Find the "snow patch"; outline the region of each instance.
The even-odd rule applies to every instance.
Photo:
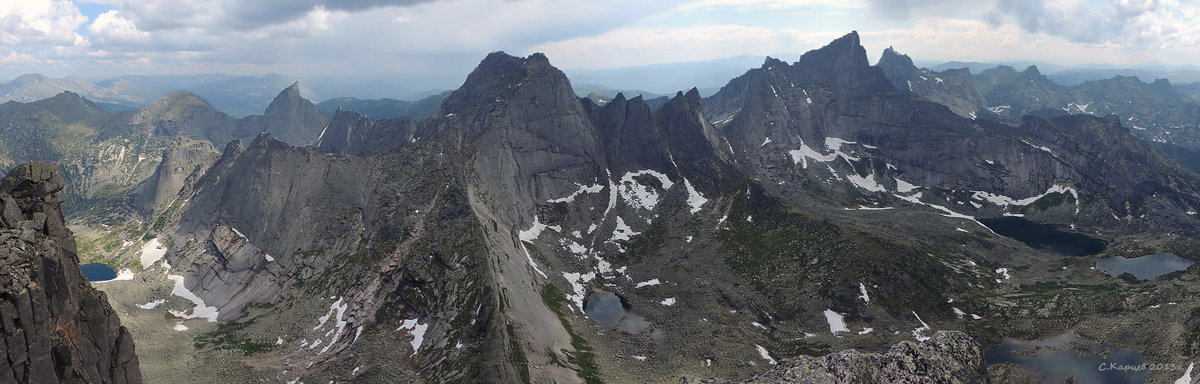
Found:
[[[767,361],[769,365],[777,365],[777,361],[771,357],[769,351],[765,348],[760,345],[754,344],[761,358]]]
[[[1005,280],[1007,280],[1011,279],[1011,276],[1007,268],[999,268],[995,270],[996,273],[1002,275]]]
[[[1182,376],[1173,383],[1176,384],[1191,384],[1192,380],[1192,376],[1191,376],[1194,366],[1194,362],[1188,365],[1188,367]]]
[[[420,324],[418,319],[407,319],[402,322],[400,327],[395,331],[408,330],[413,337],[411,344],[413,352],[410,356],[416,355],[423,342],[425,332],[427,331],[429,324]]]
[[[904,181],[900,179],[896,178],[895,181],[897,185],[897,192],[904,193],[908,193],[918,188],[918,186],[912,184]]]
[[[187,289],[184,282],[185,278],[180,275],[168,275],[167,278],[175,282],[172,292],[173,295],[181,297],[190,301],[196,306],[192,309],[187,311],[180,311],[170,310],[169,312],[174,316],[186,319],[203,318],[210,322],[216,322],[219,314],[217,308],[205,305],[203,300]]]
[[[839,332],[848,332],[850,331],[845,324],[843,315],[828,309],[824,311],[824,315],[830,328],[830,332],[836,336]]]
[[[122,269],[118,272],[116,277],[112,279],[106,281],[128,281],[134,279],[134,273],[132,270],[125,268],[127,269]],[[105,282],[104,280],[100,283]]]
[[[664,174],[660,172],[652,170],[641,170],[643,171],[629,172],[622,177],[618,186],[618,192],[627,204],[633,207],[652,211],[657,204],[659,199],[659,193],[652,187],[643,185],[636,181],[634,177],[645,175],[653,176],[659,180],[664,190],[670,189],[674,183]]]
[[[572,203],[576,197],[582,194],[589,193],[598,193],[603,190],[604,186],[597,184],[588,186],[579,185],[579,189],[567,196],[562,198],[556,199],[548,200],[549,203]]]
[[[914,311],[913,314],[917,319],[920,322],[921,326],[913,330],[912,333],[914,337],[917,341],[923,342],[930,339],[930,336],[925,336],[924,333],[932,330]]]
[[[676,299],[672,297],[671,298],[667,298],[661,301],[660,304],[666,306],[671,306],[675,304],[676,303]]]
[[[873,332],[873,328],[869,327],[864,327],[860,332],[859,330],[858,335],[865,335],[870,333]]]
[[[612,237],[609,242],[614,242],[620,240],[628,241],[634,236],[635,236],[641,233],[636,232],[624,222],[622,218],[618,216],[616,222],[616,226],[614,229]]]
[[[586,296],[586,288],[585,284],[596,278],[596,272],[590,272],[586,274],[564,272],[563,276],[572,287],[573,294],[567,294],[566,297],[569,301],[573,302],[578,309],[582,312],[583,310],[583,302]]]
[[[158,238],[154,238],[143,245],[141,252],[140,260],[143,270],[149,268],[154,263],[161,259],[165,254],[167,250],[160,242]]]
[[[180,322],[176,322],[173,327],[174,331],[180,332],[188,330],[189,328]]]
[[[660,282],[657,278],[646,281],[637,283],[634,288],[640,288],[648,286],[653,286],[658,285],[661,283]]]
[[[135,307],[146,310],[151,310],[166,302],[166,299],[157,299],[144,304],[139,304]]]
[[[864,284],[860,282],[859,288],[860,288],[861,295],[858,297],[867,303],[869,304],[870,303],[870,299],[868,293]]]
[[[685,186],[688,192],[688,197],[687,202],[690,208],[690,213],[695,214],[701,211],[703,206],[708,200],[701,195],[690,183],[690,181],[685,178],[684,180]]]
[[[763,147],[772,141],[769,137],[766,137],[764,141],[760,146],[760,148]]]

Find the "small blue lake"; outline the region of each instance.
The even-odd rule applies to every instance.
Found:
[[[117,275],[116,271],[106,264],[100,263],[92,263],[90,264],[84,264],[80,266],[80,268],[86,279],[91,282],[98,282],[111,280],[115,279]]]
[[[1186,269],[1192,265],[1192,261],[1170,254],[1157,254],[1128,259],[1118,256],[1103,259],[1097,262],[1097,268],[1111,276],[1116,277],[1128,272],[1140,280],[1149,280],[1165,274]]]
[[[1045,383],[1062,383],[1068,377],[1073,378],[1073,383],[1125,384],[1144,384],[1147,379],[1147,371],[1128,369],[1128,367],[1136,367],[1146,363],[1142,353],[1132,349],[1103,347],[1086,357],[1073,350],[1061,350],[1036,353],[1037,348],[1023,348],[1020,342],[1006,339],[1001,345],[984,352],[984,362],[988,365],[1009,363],[1043,375]],[[1126,367],[1125,371],[1114,367]]]
[[[614,293],[601,291],[592,294],[584,301],[584,310],[588,317],[600,324],[607,326],[615,326],[628,333],[639,333],[649,327],[650,323],[641,316],[629,312],[630,304],[622,298]]]

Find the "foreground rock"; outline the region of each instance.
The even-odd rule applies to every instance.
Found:
[[[830,354],[823,357],[804,357],[780,361],[777,367],[744,382],[757,384],[776,383],[987,383],[988,379],[979,344],[962,332],[941,331],[925,342],[902,341],[883,354],[865,353],[849,350]]]
[[[63,200],[55,194],[63,189],[64,183],[54,164],[30,163],[15,167],[0,183],[0,331],[3,345],[0,355],[8,364],[0,364],[0,383],[141,383],[141,375],[131,336],[119,321],[104,295],[90,286],[80,271],[74,240],[64,224],[62,209]]]

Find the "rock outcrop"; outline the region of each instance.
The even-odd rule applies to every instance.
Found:
[[[53,164],[29,163],[15,167],[0,183],[0,294],[0,331],[3,335],[3,347],[0,352],[8,364],[0,364],[0,383],[141,383],[141,374],[131,335],[121,324],[104,295],[90,286],[80,270],[74,239],[65,225],[62,210],[63,200],[55,194],[63,189],[64,181]]]
[[[750,384],[788,383],[987,383],[988,379],[979,344],[962,332],[941,331],[925,342],[902,341],[883,354],[863,353],[852,350],[841,351],[821,357],[805,357],[781,360],[777,367],[742,383]]]

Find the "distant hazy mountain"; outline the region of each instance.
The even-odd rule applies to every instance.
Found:
[[[1200,83],[1193,83],[1191,84],[1175,85],[1176,90],[1182,94],[1196,101],[1200,101]]]
[[[431,116],[436,113],[443,99],[450,94],[450,90],[438,94],[430,95],[417,100],[400,100],[388,98],[378,99],[360,99],[352,97],[337,97],[318,103],[317,106],[324,114],[332,116],[336,114],[339,109],[360,113],[373,119],[380,120],[392,118],[407,117],[414,119],[421,119]]]
[[[1060,85],[1073,86],[1087,81],[1109,79],[1119,76],[1136,77],[1147,80],[1156,79],[1166,79],[1175,84],[1184,84],[1200,82],[1200,69],[1193,66],[1174,66],[1149,64],[1122,68],[1104,64],[1092,64],[1081,66],[1064,66],[1051,63],[1022,61],[1014,62],[992,63],[952,61],[929,66],[930,70],[940,72],[945,70],[966,68],[975,74],[1000,66],[1007,66],[1015,68],[1026,68],[1030,66],[1035,66],[1051,80]]]
[[[1091,79],[1068,85],[1044,74],[1039,66],[1031,65],[1020,71],[1011,66],[1001,65],[981,70],[972,76],[962,69],[948,69],[939,72],[931,69],[918,69],[908,58],[889,49],[885,51],[878,65],[897,88],[906,89],[926,99],[945,105],[960,116],[996,118],[1011,124],[1019,124],[1027,114],[1049,115],[1082,114],[1097,116],[1117,115],[1121,117],[1122,125],[1130,130],[1133,135],[1151,143],[1192,169],[1200,171],[1200,136],[1194,133],[1200,126],[1200,105],[1190,97],[1200,89],[1195,86],[1173,87],[1170,81],[1151,75],[1143,79],[1157,79],[1148,83],[1135,76],[1116,75],[1109,78]],[[1134,69],[1076,70],[1062,72],[1067,78],[1082,79],[1109,73],[1123,73]],[[1180,66],[1177,75],[1194,69]],[[979,63],[957,63],[969,68]],[[939,66],[957,67],[954,62]]]
[[[51,78],[38,74],[26,74],[0,86],[0,102],[7,101],[31,102],[52,97],[66,91],[80,95],[111,112],[133,110],[146,106],[174,91],[188,91],[206,100],[215,108],[234,117],[241,117],[261,112],[267,107],[279,90],[286,87],[295,81],[279,75],[251,76],[235,76],[219,74],[191,75],[125,76],[104,80],[94,83],[75,77]],[[305,97],[313,97],[310,91]]]
[[[273,74],[261,76],[236,76],[220,74],[194,75],[123,76],[98,82],[97,86],[122,95],[129,95],[131,99],[140,100],[139,106],[145,105],[173,91],[184,90],[193,93],[209,102],[213,107],[234,117],[242,117],[256,113],[260,113],[268,106],[280,89],[292,84],[296,80]],[[313,93],[307,92],[306,97],[313,98]]]
[[[743,73],[747,67],[755,67],[763,61],[761,56],[741,55],[722,59],[696,62],[660,64],[610,69],[565,70],[569,79],[575,84],[598,84],[609,89],[638,89],[665,94],[672,94],[677,91],[695,87],[701,92],[701,96],[710,96],[730,79]]]

